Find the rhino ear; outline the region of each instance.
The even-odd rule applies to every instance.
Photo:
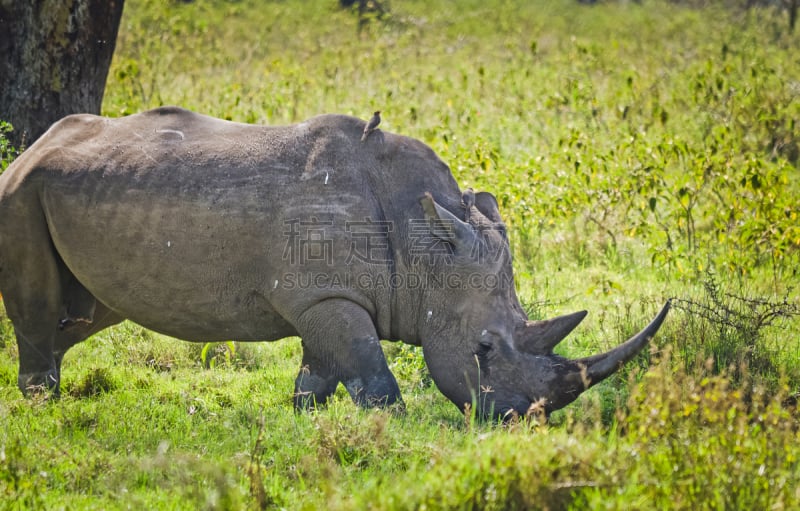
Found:
[[[423,209],[425,218],[428,221],[431,228],[431,233],[438,238],[453,244],[456,249],[472,250],[478,240],[477,234],[470,224],[463,221],[435,202],[431,194],[427,191],[424,196],[420,199],[420,203]]]
[[[498,202],[493,194],[482,191],[475,194],[475,206],[484,216],[493,222],[497,223],[502,221],[501,215],[500,215]]]

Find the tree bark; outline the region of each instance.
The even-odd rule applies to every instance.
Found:
[[[107,75],[114,51],[124,0],[0,0],[0,119],[11,123],[14,129],[9,138],[16,146],[29,146],[57,120],[71,113],[100,113]]]

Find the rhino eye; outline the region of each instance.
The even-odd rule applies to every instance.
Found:
[[[478,361],[478,365],[482,371],[489,372],[489,354],[495,346],[489,341],[480,341],[478,344],[478,351],[475,352],[475,357]]]
[[[489,371],[489,355],[493,348],[493,344],[489,341],[480,341],[475,356],[480,370],[484,372],[488,375]]]
[[[480,340],[477,354],[487,354],[493,347],[493,343],[490,341],[481,341]]]

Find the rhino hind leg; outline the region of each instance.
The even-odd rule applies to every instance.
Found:
[[[61,364],[64,356],[70,348],[94,334],[123,320],[123,318],[92,297],[92,316],[90,320],[65,322],[63,317],[57,321],[52,320],[53,314],[46,315],[50,320],[42,323],[40,328],[28,328],[24,322],[19,328],[15,328],[20,353],[18,385],[23,394],[28,395],[49,389],[56,396],[60,395]],[[63,305],[56,317],[65,316]],[[16,323],[12,316],[12,322]]]
[[[69,271],[54,248],[44,222],[36,222],[35,215],[27,216],[27,236],[20,237],[4,236],[0,248],[3,258],[0,268],[0,288],[7,313],[13,324],[19,351],[19,363],[18,386],[25,396],[50,390],[56,397],[59,393],[61,359],[70,347],[103,328],[120,321],[119,317],[97,301],[75,278]],[[69,318],[71,312],[84,319],[90,315],[91,322],[63,322],[64,318]]]
[[[298,327],[303,346],[303,363],[295,384],[295,406],[300,410],[324,404],[340,383],[344,385],[354,402],[362,407],[387,406],[402,401],[398,385],[386,362],[374,325],[368,313],[358,305],[345,299],[332,299],[321,302],[304,313]]]
[[[3,265],[2,280],[0,284],[7,313],[13,324],[19,352],[19,365],[18,386],[25,395],[47,390],[58,392],[59,377],[54,351],[58,321],[62,305],[61,294],[61,277],[56,256],[49,251],[46,246],[40,248],[39,255],[32,251],[26,251],[24,245],[18,245],[12,252],[5,251]]]

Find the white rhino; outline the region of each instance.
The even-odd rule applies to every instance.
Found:
[[[564,406],[636,355],[660,327],[670,304],[642,332],[607,353],[573,361],[554,354],[552,349],[584,318],[585,311],[545,321],[529,321],[515,294],[509,245],[495,198],[487,192],[476,192],[466,212],[461,192],[447,165],[418,140],[377,130],[363,141],[364,121],[343,115],[322,115],[291,126],[269,127],[226,122],[172,106],[117,119],[78,114],[59,121],[0,176],[0,290],[19,343],[19,389],[48,388],[58,393],[62,357],[71,346],[126,318],[163,334],[194,341],[302,339],[303,362],[295,384],[295,403],[299,408],[323,403],[341,382],[360,406],[386,405],[401,401],[400,391],[381,350],[380,340],[399,340],[420,346],[436,386],[462,411],[468,403],[486,416],[524,415],[535,402],[549,412]]]

